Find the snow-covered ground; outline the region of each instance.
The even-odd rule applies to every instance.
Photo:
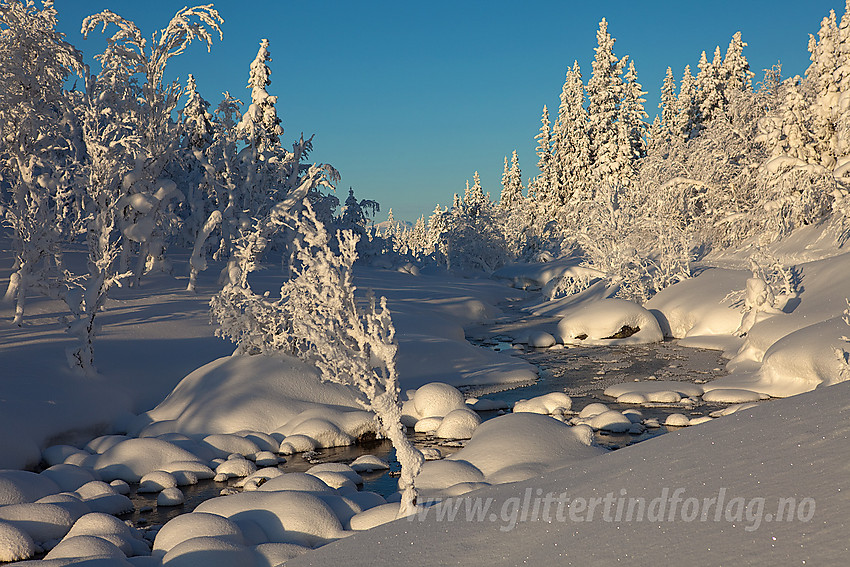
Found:
[[[788,399],[777,401],[600,456],[582,460],[525,481],[477,491],[444,506],[459,508],[454,521],[438,517],[439,509],[424,511],[421,518],[403,519],[331,544],[286,565],[374,564],[461,565],[671,565],[843,565],[849,552],[846,533],[850,523],[850,485],[847,456],[850,385],[840,384]],[[642,519],[636,502],[629,520],[630,499],[646,503]],[[570,500],[559,507],[560,495]]]
[[[197,295],[185,291],[186,278],[158,275],[144,279],[141,288],[118,289],[102,317],[103,331],[95,345],[99,376],[86,378],[67,371],[61,302],[33,298],[25,327],[11,326],[11,312],[4,306],[0,353],[9,378],[0,383],[0,428],[5,432],[0,441],[0,468],[23,469],[45,461],[51,468],[39,474],[15,470],[0,472],[0,559],[25,559],[42,549],[56,566],[84,557],[105,556],[115,565],[204,564],[277,565],[293,557],[292,564],[393,563],[407,559],[424,564],[594,562],[665,563],[667,547],[685,545],[695,565],[736,559],[751,565],[800,560],[832,564],[847,548],[839,543],[847,521],[844,453],[847,386],[839,353],[849,329],[843,319],[850,254],[797,265],[794,293],[778,297],[774,311],[755,312],[743,337],[749,271],[715,267],[659,293],[645,307],[608,297],[610,290],[597,285],[576,296],[548,302],[496,280],[450,277],[445,274],[359,267],[357,285],[387,296],[398,332],[400,380],[405,393],[404,420],[415,431],[452,439],[472,437],[461,450],[444,459],[432,450],[419,478],[423,506],[413,519],[397,520],[397,499],[362,490],[358,470],[387,466],[374,458],[350,466],[326,464],[302,473],[283,473],[276,467],[288,454],[348,444],[380,428],[345,387],[320,382],[315,369],[289,357],[229,356],[233,346],[213,336],[206,305],[215,287],[213,269],[200,277]],[[720,348],[731,358],[728,376],[708,382],[696,373],[691,380],[666,381],[650,375],[604,387],[609,404],[578,404],[561,391],[514,403],[513,413],[482,423],[477,411],[501,408],[487,399],[466,401],[454,385],[493,391],[534,381],[537,369],[523,359],[468,343],[464,328],[477,332],[499,321],[501,339],[559,352],[565,344],[625,345],[658,341],[664,333],[687,345]],[[181,505],[184,485],[212,478],[241,480],[221,496],[147,534],[109,518],[132,509],[127,482],[157,494],[158,507]],[[663,425],[675,432],[611,453],[594,443],[594,431],[633,436]],[[549,268],[513,266],[502,279],[524,288],[542,288],[570,262]],[[279,283],[271,270],[255,273],[255,289],[274,289]],[[663,424],[640,410],[661,405],[672,409]],[[497,304],[506,301],[525,310],[506,319]],[[647,505],[643,519],[626,519],[641,498]],[[707,404],[724,406],[710,415],[693,410]],[[810,392],[790,399],[758,404],[766,398]],[[662,515],[650,503],[663,503],[670,508]],[[563,492],[575,507],[558,506]],[[780,511],[792,519],[773,522]],[[450,522],[451,505],[461,512]]]

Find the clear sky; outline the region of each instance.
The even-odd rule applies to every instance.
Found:
[[[298,1],[224,1],[214,4],[224,18],[224,37],[208,54],[200,43],[169,63],[169,79],[195,75],[200,92],[215,108],[225,90],[249,103],[248,70],[262,38],[268,38],[273,59],[270,93],[279,96],[277,107],[285,129],[283,140],[288,145],[302,133],[315,134],[313,160],[333,164],[343,176],[338,191],[343,200],[350,185],[359,197],[378,200],[383,207],[376,220],[384,220],[390,207],[397,219],[411,220],[430,213],[437,203],[448,205],[478,169],[485,190],[498,199],[504,156],[518,150],[524,180],[536,174],[535,142],[544,103],[554,115],[567,67],[577,59],[587,82],[599,20],[606,17],[615,43],[615,55],[632,57],[647,96],[647,112],[656,115],[660,85],[669,65],[678,81],[686,64],[695,69],[702,50],[711,55],[718,44],[724,54],[730,38],[738,30],[749,45],[744,52],[759,80],[763,70],[781,60],[785,77],[803,73],[808,65],[807,35],[818,31],[821,19],[833,8],[840,18],[845,9],[838,0],[714,1],[603,2],[539,1]],[[135,22],[146,35],[164,27],[186,0],[56,0],[62,32],[89,60],[105,46],[99,33],[84,41],[79,32],[83,17],[107,8]]]

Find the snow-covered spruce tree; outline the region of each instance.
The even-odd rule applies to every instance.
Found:
[[[247,88],[251,89],[251,103],[243,115],[237,127],[237,131],[242,139],[256,152],[261,152],[279,147],[283,129],[275,107],[278,97],[269,95],[266,88],[271,82],[270,77],[271,71],[266,63],[272,60],[268,47],[270,42],[266,39],[262,39],[256,57],[250,66],[249,82]]]
[[[428,221],[426,236],[425,255],[433,255],[435,262],[439,265],[446,265],[448,261],[447,254],[446,240],[444,236],[448,229],[450,212],[437,204]]]
[[[13,0],[0,2],[0,117],[0,221],[12,231],[15,263],[5,295],[6,301],[15,303],[14,324],[23,324],[27,294],[34,290],[50,295],[62,294],[69,284],[62,258],[62,244],[79,231],[82,204],[74,190],[74,172],[82,158],[78,120],[74,114],[75,96],[65,90],[64,85],[70,74],[83,75],[82,55],[56,31],[57,13],[51,1],[44,1],[40,10],[33,4]]]
[[[839,84],[836,80],[835,73],[841,65],[841,40],[834,10],[822,20],[817,40],[812,34],[809,40],[810,58],[812,62],[806,72],[806,77],[812,84],[817,97],[811,111],[815,117],[812,128],[817,143],[816,151],[822,165],[830,169],[835,166],[839,153],[839,145],[835,121],[840,108],[839,102],[840,96]]]
[[[539,132],[535,137],[537,141],[536,154],[538,158],[537,166],[539,171],[538,175],[529,186],[529,196],[544,202],[552,201],[556,184],[556,174],[552,144],[552,132],[548,108],[544,105],[541,118],[541,126]]]
[[[336,229],[344,231],[349,231],[357,237],[357,252],[359,257],[367,261],[383,253],[386,242],[392,243],[392,239],[381,238],[374,234],[368,225],[371,218],[381,210],[378,201],[367,199],[358,200],[354,193],[353,188],[350,188],[348,196],[344,204],[340,215],[335,220]]]
[[[246,145],[238,154],[231,170],[236,172],[236,202],[233,208],[233,214],[223,214],[223,223],[237,223],[223,231],[241,233],[250,225],[250,217],[263,218],[274,204],[283,199],[292,200],[298,207],[304,197],[308,197],[315,210],[329,223],[334,210],[339,203],[335,197],[329,198],[319,192],[316,185],[310,186],[302,196],[295,195],[297,187],[304,187],[302,180],[307,166],[302,163],[312,150],[312,137],[305,139],[303,135],[292,145],[292,150],[288,151],[281,146],[280,137],[282,130],[275,106],[277,98],[266,91],[271,72],[267,65],[270,60],[267,40],[262,40],[256,59],[251,64],[248,87],[252,90],[252,101],[235,128],[236,137]],[[292,231],[285,228],[274,235],[273,247],[289,250],[284,255],[284,262],[294,251],[291,247]],[[325,173],[320,184],[339,179],[338,173],[330,165],[322,165]]]
[[[686,141],[694,137],[699,133],[701,121],[699,109],[699,101],[697,94],[696,82],[691,72],[690,66],[688,64],[684,70],[676,105],[677,112],[674,122],[673,135],[684,141]]]
[[[208,111],[210,104],[198,93],[196,83],[193,75],[189,74],[185,91],[187,99],[181,113],[183,125],[184,144],[190,148],[203,150],[211,145],[213,141],[214,129],[212,122],[214,116]]]
[[[662,84],[661,91],[660,102],[658,106],[660,110],[660,118],[663,129],[664,136],[666,137],[674,130],[678,112],[678,102],[675,90],[676,86],[675,79],[672,72],[672,68],[668,67]]]
[[[622,95],[623,87],[622,72],[629,58],[618,59],[613,52],[614,38],[609,34],[607,21],[603,18],[599,25],[595,55],[592,65],[592,73],[587,85],[587,98],[588,132],[590,143],[592,182],[598,186],[605,184],[618,184],[620,173],[617,166],[621,163],[617,158],[618,154],[617,133],[617,111]]]
[[[728,102],[725,94],[727,89],[726,74],[722,64],[720,48],[716,47],[712,60],[708,61],[705,52],[702,53],[698,66],[699,72],[696,78],[696,84],[698,96],[700,102],[699,107],[700,117],[703,124],[710,122],[722,114],[725,110]]]
[[[618,151],[620,178],[620,184],[629,185],[638,172],[638,161],[645,156],[646,150],[645,138],[647,127],[645,120],[648,116],[644,109],[645,95],[640,84],[637,80],[637,75],[633,61],[629,61],[629,66],[624,78],[624,88],[618,111]]]
[[[511,157],[510,168],[508,165],[508,160],[505,156],[505,166],[502,181],[503,186],[500,198],[499,207],[504,211],[510,211],[514,209],[523,198],[522,192],[523,190],[520,167],[516,150],[514,150]]]
[[[593,194],[593,188],[590,176],[591,166],[591,139],[589,134],[588,111],[584,109],[585,95],[580,66],[575,61],[573,66],[568,69],[560,97],[558,118],[553,129],[553,158],[556,181],[555,185],[553,206],[562,207],[571,200],[581,200],[591,198]]]
[[[370,293],[365,307],[358,303],[352,278],[358,237],[349,231],[337,232],[335,251],[324,225],[318,219],[306,200],[303,211],[296,223],[298,237],[296,243],[299,266],[294,277],[283,284],[280,299],[254,294],[247,282],[247,275],[255,268],[256,248],[265,245],[270,230],[292,220],[285,208],[277,209],[240,244],[239,264],[231,267],[231,281],[211,303],[213,316],[220,324],[219,332],[240,344],[236,352],[283,352],[294,355],[316,365],[323,380],[351,386],[363,408],[375,413],[381,423],[384,434],[391,440],[402,468],[399,486],[402,493],[399,516],[407,515],[415,509],[417,495],[415,480],[424,461],[422,454],[406,437],[401,422],[400,392],[395,361],[397,349],[395,331],[385,298],[378,300]]]
[[[728,47],[722,64],[722,68],[726,78],[726,97],[728,100],[731,96],[730,92],[739,91],[751,91],[754,74],[750,69],[749,64],[746,58],[743,54],[743,50],[748,44],[742,40],[742,35],[739,30],[733,36]]]

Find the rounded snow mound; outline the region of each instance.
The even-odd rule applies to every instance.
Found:
[[[10,523],[0,521],[0,562],[13,562],[28,559],[36,553],[36,549],[35,544],[32,538],[27,532],[16,526]]]
[[[656,318],[646,309],[636,303],[616,298],[604,299],[581,305],[567,312],[558,325],[558,330],[564,344],[601,345],[617,345],[640,344],[659,342],[663,340],[663,334]]]
[[[465,398],[459,390],[451,385],[439,382],[434,382],[425,385],[416,390],[412,398],[414,408],[418,418],[437,417],[443,417],[457,409],[461,409],[466,407]]]
[[[475,430],[481,423],[481,419],[475,411],[464,408],[460,408],[452,411],[443,418],[435,432],[435,437],[443,439],[467,439],[471,438]]]
[[[560,408],[563,412],[571,409],[572,405],[572,400],[568,395],[562,392],[552,392],[530,399],[517,401],[513,408],[513,413],[534,413],[546,415],[550,415]]]
[[[683,414],[679,413],[675,413],[667,416],[664,422],[664,426],[683,427],[691,425],[691,420]]]
[[[486,481],[503,469],[521,464],[529,474],[526,478],[553,468],[564,466],[572,461],[602,454],[605,450],[589,445],[592,437],[587,435],[586,428],[569,426],[554,418],[532,413],[515,413],[498,417],[481,424],[465,447],[449,457],[447,461],[464,461],[471,464],[482,472]]]
[[[704,391],[702,386],[687,382],[654,380],[639,382],[626,382],[610,386],[604,390],[604,395],[618,399],[625,394],[631,393],[638,394],[642,394],[647,397],[647,401],[653,401],[660,393],[673,392],[677,393],[681,397],[697,397],[702,395]]]
[[[350,410],[346,408],[323,407],[306,410],[294,416],[276,429],[275,434],[284,436],[278,451],[282,454],[290,454],[322,448],[352,445],[358,437],[368,433],[378,433],[379,426],[373,414],[360,410]]]
[[[46,475],[41,475],[27,471],[9,470],[0,470],[0,506],[14,504],[31,503],[47,495],[60,492],[61,488]]]
[[[350,521],[350,530],[359,531],[367,530],[392,521],[398,518],[399,508],[399,503],[387,503],[369,509],[359,513],[352,517]]]
[[[743,389],[737,389],[717,388],[709,391],[702,395],[702,399],[707,402],[725,403],[734,404],[756,402],[768,396],[763,396],[757,392]]]
[[[156,470],[161,470],[170,463],[177,461],[192,461],[203,464],[197,456],[169,442],[153,438],[134,438],[121,441],[108,449],[103,453],[92,457],[93,469],[106,482],[119,479],[129,483],[137,483],[145,475]]]
[[[103,558],[126,559],[125,554],[113,543],[103,538],[90,535],[78,535],[64,539],[45,556],[46,560],[75,558]]]
[[[41,503],[25,503],[0,506],[0,520],[8,523],[25,532],[38,544],[63,538],[71,528],[77,518],[66,508],[59,504]]]
[[[234,566],[247,567],[254,567],[259,565],[259,559],[250,548],[235,544],[225,539],[214,537],[198,537],[184,541],[167,552],[163,559],[163,564],[172,567],[195,567],[201,564],[205,567],[230,567]]]
[[[154,541],[153,550],[153,555],[162,555],[181,543],[196,537],[216,537],[240,545],[245,543],[242,532],[238,526],[230,520],[219,515],[196,511],[192,513],[180,515],[167,522],[158,532]]]
[[[310,492],[327,492],[331,490],[327,484],[314,475],[298,472],[286,473],[271,479],[259,486],[258,490],[263,492],[288,490]]]
[[[590,418],[588,424],[595,430],[600,430],[620,433],[629,431],[632,425],[632,421],[620,412],[615,410],[609,410]]]
[[[214,361],[194,371],[184,378],[162,403],[145,415],[150,422],[168,422],[166,429],[190,435],[201,434],[232,433],[245,430],[267,433],[271,433],[304,411],[327,406],[342,408],[359,409],[354,393],[347,387],[337,384],[321,382],[315,368],[291,356],[245,356],[225,357]]]
[[[316,495],[304,492],[288,491],[265,492],[252,491],[207,500],[196,508],[196,512],[206,512],[228,518],[238,518],[239,522],[249,520],[258,524],[266,534],[269,542],[286,543],[315,547],[346,535],[339,519],[330,506]]]
[[[157,497],[157,506],[176,506],[184,503],[185,499],[183,492],[179,488],[171,487],[163,490]]]

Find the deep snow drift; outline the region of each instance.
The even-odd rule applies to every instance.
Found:
[[[735,562],[746,565],[843,564],[849,552],[846,535],[849,524],[850,489],[845,450],[850,432],[850,384],[844,383],[747,410],[701,426],[671,433],[624,449],[579,462],[520,483],[502,485],[467,494],[458,504],[459,513],[452,522],[436,508],[423,515],[424,519],[402,519],[334,543],[293,561],[287,565],[327,565],[344,563],[386,565],[413,562],[419,565],[616,564],[665,565],[671,562],[671,550],[682,550],[689,565],[713,565]],[[643,519],[638,521],[639,503],[633,506],[631,522],[628,515],[629,498],[645,500]],[[467,505],[482,504],[491,502],[480,521]],[[559,510],[555,499],[565,492],[572,504]],[[599,499],[592,514],[590,501]],[[554,499],[545,507],[546,495]]]

